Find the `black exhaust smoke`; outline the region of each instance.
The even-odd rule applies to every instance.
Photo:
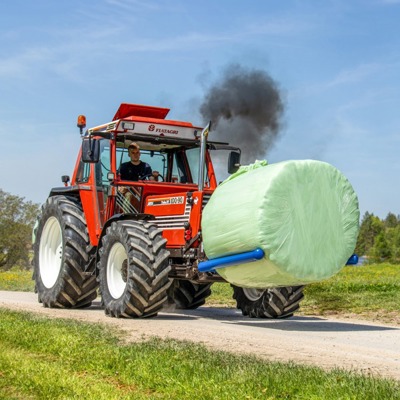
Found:
[[[225,71],[220,81],[211,86],[200,107],[200,112],[206,124],[211,120],[213,124],[212,129],[217,134],[212,140],[227,142],[242,149],[242,164],[246,164],[265,157],[266,153],[271,147],[278,136],[280,125],[280,121],[284,108],[280,93],[277,84],[264,70],[248,70],[236,64],[229,66]]]

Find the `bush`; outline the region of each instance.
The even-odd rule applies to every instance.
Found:
[[[39,205],[28,201],[24,201],[24,198],[7,193],[0,189],[0,270],[7,271],[17,265],[24,269],[28,269],[30,265],[31,238],[33,226],[39,211]]]

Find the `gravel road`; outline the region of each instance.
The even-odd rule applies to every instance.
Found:
[[[304,364],[315,365],[328,369],[337,367],[379,376],[400,379],[400,327],[367,322],[331,319],[316,317],[297,316],[284,320],[265,320],[243,317],[238,310],[226,308],[202,307],[196,310],[187,311],[177,310],[165,310],[156,317],[149,319],[116,319],[105,316],[99,301],[95,301],[91,307],[83,310],[64,310],[43,308],[37,301],[37,295],[32,293],[0,291],[0,307],[33,312],[52,317],[71,318],[88,322],[97,322],[117,327],[126,333],[126,341],[139,341],[152,336],[185,340],[202,343],[208,347],[238,353],[254,354],[267,360],[291,361]]]

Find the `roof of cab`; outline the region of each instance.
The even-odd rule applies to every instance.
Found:
[[[124,103],[121,103],[113,119],[113,121],[120,119],[122,119],[133,116],[139,117],[143,117],[161,119],[165,119],[170,110],[169,108],[165,108],[152,106]]]

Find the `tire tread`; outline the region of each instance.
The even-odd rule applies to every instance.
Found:
[[[91,304],[93,300],[97,297],[97,290],[98,284],[93,275],[94,271],[85,271],[90,257],[94,253],[95,249],[90,243],[85,217],[80,202],[74,198],[60,195],[51,197],[42,205],[41,211],[38,217],[38,222],[35,234],[39,233],[34,245],[34,257],[32,262],[34,269],[33,278],[35,281],[35,289],[38,294],[38,299],[45,307],[54,308],[74,308],[85,307]],[[44,225],[47,219],[52,216],[57,218],[63,231],[64,250],[62,266],[57,281],[52,288],[46,288],[41,281],[39,259],[39,249],[40,237]]]

